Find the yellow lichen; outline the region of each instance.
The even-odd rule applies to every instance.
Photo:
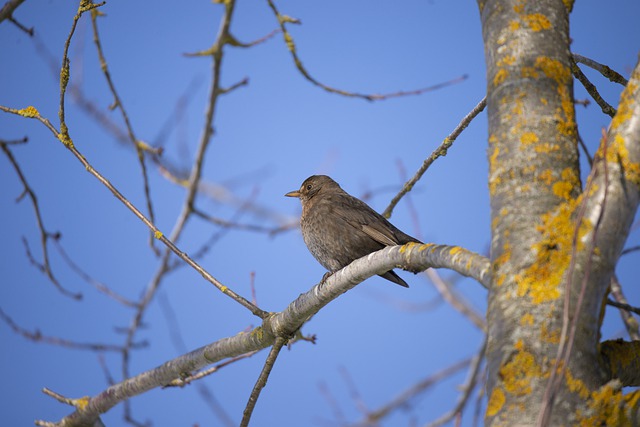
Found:
[[[552,185],[552,190],[555,195],[566,200],[569,200],[573,186],[569,182],[563,181],[558,181]]]
[[[622,169],[625,179],[633,183],[640,188],[640,163],[632,162],[629,157],[629,152],[627,148],[625,139],[618,133],[614,138],[613,143],[607,147],[607,160],[609,163],[614,162],[622,165]],[[599,152],[603,149],[601,148]]]
[[[553,143],[545,142],[543,143],[537,144],[534,148],[534,150],[538,153],[542,153],[546,154],[554,152],[559,150],[560,149],[558,145]]]
[[[596,390],[590,393],[588,403],[590,411],[586,416],[582,411],[578,411],[577,415],[581,426],[604,425],[614,425],[618,426],[627,425],[631,426],[632,422],[629,416],[625,411],[625,408],[631,408],[628,401],[629,397],[633,400],[633,396],[624,396],[621,391],[612,385],[607,384]],[[636,405],[638,395],[636,392]]]
[[[501,410],[504,405],[506,401],[505,394],[499,387],[494,388],[488,401],[486,415],[489,416],[493,416],[497,414]]]
[[[74,402],[74,406],[81,411],[84,410],[91,400],[89,396],[84,396],[84,397],[77,399]]]
[[[264,335],[264,331],[262,327],[260,326],[258,327],[257,327],[250,332],[251,336],[252,336],[259,340],[262,340]]]
[[[572,219],[572,214],[579,200],[572,200],[561,206],[558,212],[554,214],[550,213],[543,214],[541,219],[542,225],[537,227],[541,234],[539,241],[532,246],[535,255],[535,259],[530,266],[514,276],[517,287],[517,295],[522,298],[527,294],[534,304],[538,304],[554,300],[560,297],[560,289],[563,277],[569,266],[575,229],[575,224]],[[577,251],[584,250],[583,236],[592,228],[591,220],[583,218],[578,232]]]
[[[525,313],[520,319],[520,325],[523,326],[533,326],[534,322],[534,317],[533,315],[529,313]]]
[[[572,12],[573,7],[574,3],[574,0],[563,0],[563,4],[564,4],[568,12]]]
[[[403,253],[417,245],[420,245],[417,243],[413,242],[409,242],[401,247],[399,251],[401,253]]]
[[[507,55],[497,61],[496,65],[499,67],[508,66],[513,65],[516,61],[516,57],[512,55]]]
[[[75,148],[73,142],[68,133],[64,133],[60,132],[62,133],[58,133],[57,137],[67,148],[71,149]]]
[[[497,86],[506,80],[508,73],[505,69],[500,69],[495,75],[493,81],[493,86]]]
[[[162,238],[163,234],[161,231],[157,230],[154,232],[154,236],[157,240],[158,239]]]
[[[558,60],[553,59],[545,56],[541,56],[535,59],[535,67],[541,70],[547,77],[551,78],[561,85],[566,84],[571,80],[571,71],[569,67],[564,65]]]
[[[28,107],[18,110],[17,113],[22,116],[28,118],[34,118],[39,116],[39,112],[36,108],[32,106],[28,106]]]
[[[285,33],[284,35],[284,39],[288,49],[290,52],[294,52],[295,50],[295,44],[292,38],[289,33]]]
[[[523,19],[532,31],[536,32],[549,29],[551,26],[549,19],[545,16],[539,13],[529,14],[522,17]]]
[[[568,388],[571,392],[576,393],[584,400],[588,398],[589,394],[589,390],[582,380],[574,378],[570,370],[566,370],[565,375],[566,383]]]
[[[501,366],[500,371],[500,376],[503,380],[503,385],[506,392],[516,396],[523,396],[531,393],[532,389],[531,383],[533,379],[542,376],[542,369],[536,362],[533,354],[525,349],[523,341],[518,341],[515,345],[515,352],[506,363]]]
[[[514,20],[511,20],[509,24],[509,30],[511,31],[515,31],[519,29],[520,28],[520,24],[518,21]]]
[[[540,336],[541,340],[549,343],[556,344],[560,344],[560,331],[557,329],[549,329],[548,324],[543,324],[540,329]]]
[[[458,246],[454,246],[449,252],[452,256],[457,254],[458,253],[462,252],[462,248]]]
[[[540,181],[541,181],[547,185],[551,185],[551,184],[553,180],[553,172],[551,169],[547,169],[540,173],[538,177]]]
[[[552,189],[553,193],[557,196],[565,199],[566,200],[570,200],[572,191],[575,187],[579,186],[579,183],[577,175],[573,168],[567,167],[561,173],[561,180],[554,183]]]
[[[539,140],[538,136],[535,133],[531,132],[524,132],[520,137],[520,142],[523,144],[527,145],[535,143],[537,143]]]
[[[507,277],[505,274],[498,274],[497,272],[499,268],[509,262],[511,257],[511,247],[509,243],[505,243],[503,246],[502,251],[495,259],[492,266],[494,273],[494,285],[498,287],[502,286]]]
[[[573,100],[569,92],[569,88],[565,85],[559,85],[557,89],[560,98],[562,113],[564,114],[556,113],[556,118],[558,122],[557,128],[560,133],[569,136],[573,136],[576,132],[575,113]]]
[[[623,124],[627,122],[633,115],[633,111],[632,104],[638,101],[634,100],[634,95],[638,89],[638,85],[631,79],[622,93],[617,112],[613,119],[612,118],[611,127],[613,129],[617,129]]]
[[[432,243],[426,243],[428,244],[423,244],[418,248],[418,252],[421,252],[425,250],[429,250],[433,249],[436,245]]]

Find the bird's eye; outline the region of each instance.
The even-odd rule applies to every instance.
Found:
[[[310,184],[309,183],[306,187],[307,192],[308,191],[312,189],[312,185]]]

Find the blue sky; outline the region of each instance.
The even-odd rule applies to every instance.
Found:
[[[252,49],[227,49],[221,78],[226,87],[248,77],[249,85],[220,98],[215,124],[216,133],[205,162],[204,180],[225,189],[237,204],[202,197],[197,206],[217,217],[229,219],[248,198],[270,215],[243,213],[236,221],[273,227],[298,221],[300,203],[282,196],[314,173],[328,173],[353,195],[365,197],[372,207],[382,211],[401,185],[483,96],[485,73],[479,14],[475,2],[417,1],[402,2],[276,2],[282,13],[301,19],[302,26],[289,26],[306,68],[323,83],[350,91],[380,93],[417,89],[466,75],[465,82],[419,96],[371,102],[329,94],[309,84],[296,70],[280,35]],[[332,303],[303,328],[305,334],[317,334],[317,344],[298,343],[281,355],[256,409],[252,425],[336,425],[336,415],[324,389],[338,402],[344,419],[354,422],[362,417],[343,373],[347,372],[367,408],[376,409],[418,381],[478,352],[483,336],[468,320],[441,301],[425,275],[400,274],[412,287],[406,290],[374,277]],[[182,54],[210,48],[217,33],[223,7],[207,2],[110,2],[101,9],[100,32],[111,73],[139,138],[153,144],[164,140],[165,157],[181,167],[189,166],[202,130],[211,66],[209,58],[188,58]],[[148,230],[37,122],[0,113],[1,139],[29,138],[28,144],[11,148],[39,202],[46,229],[61,232],[63,248],[81,268],[129,299],[138,299],[159,264],[147,246]],[[42,258],[33,209],[27,199],[15,202],[23,189],[5,156],[0,156],[0,204],[5,254],[0,260],[4,284],[0,289],[0,308],[22,327],[74,341],[122,344],[124,338],[116,329],[129,326],[133,312],[96,292],[73,272],[51,246],[53,270],[65,288],[84,294],[82,303],[65,298],[29,263],[21,240],[25,236],[37,260]],[[467,128],[446,157],[437,161],[393,215],[394,224],[424,241],[458,245],[487,254],[490,240],[486,150],[487,130],[484,112]],[[57,421],[70,410],[39,392],[44,386],[70,397],[96,394],[109,385],[95,353],[28,341],[1,324],[0,368],[4,401],[3,418],[8,425],[31,425],[34,419]],[[253,272],[258,304],[265,310],[278,311],[320,279],[325,270],[310,256],[297,229],[277,235],[235,230],[224,233],[200,263],[218,279],[245,297],[250,297]],[[133,353],[131,373],[140,373],[182,353],[172,342],[171,331],[177,327],[189,351],[257,324],[256,319],[189,270],[183,267],[168,275],[136,338],[151,345]],[[627,76],[638,59],[640,2],[628,0],[604,2],[577,1],[571,20],[572,50],[601,62]],[[56,124],[59,88],[41,47],[11,23],[0,24],[0,104],[17,108],[33,105]],[[145,208],[139,169],[133,150],[120,144],[69,98],[67,118],[73,140],[85,157],[138,207]],[[131,400],[134,418],[158,426],[221,425],[193,387],[156,390]],[[13,16],[26,26],[34,27],[40,44],[59,62],[77,5],[69,1],[26,1]],[[203,381],[236,424],[267,353],[263,352],[221,370]],[[97,60],[87,16],[81,20],[70,50],[72,82],[79,82],[86,97],[105,110],[112,101]],[[452,408],[466,374],[463,370],[391,417],[384,425],[424,424]],[[266,2],[238,2],[231,31],[242,41],[256,40],[278,27]],[[152,164],[149,179],[159,228],[169,233],[183,204],[184,190],[168,182]],[[576,106],[581,136],[593,153],[608,119],[593,102],[589,107]],[[189,253],[194,253],[220,229],[193,217],[177,246]],[[440,271],[480,313],[484,313],[486,294],[477,283]],[[636,254],[621,259],[617,272],[631,301],[638,302]],[[583,67],[608,102],[616,105],[621,88]],[[606,338],[625,336],[618,313],[610,308],[603,332]],[[104,353],[107,368],[117,381],[121,378],[119,354]],[[161,133],[184,93],[187,97],[170,132]],[[122,424],[121,404],[103,417],[107,425]],[[160,301],[168,301],[177,323],[170,321]],[[633,230],[626,246],[640,245],[638,230]],[[588,98],[584,90],[576,83],[576,99]],[[471,425],[473,410],[468,410],[461,425]],[[110,112],[111,119],[121,125],[119,112]]]

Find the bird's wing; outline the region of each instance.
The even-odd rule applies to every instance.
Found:
[[[386,246],[394,246],[399,244],[395,235],[388,229],[382,226],[378,227],[376,223],[371,224],[362,224],[361,229],[368,235],[375,240]]]
[[[394,246],[400,244],[399,240],[394,231],[394,227],[383,217],[376,212],[366,204],[358,199],[348,196],[347,204],[343,199],[338,203],[333,204],[334,208],[334,213],[344,221],[358,230],[360,230],[373,239],[383,245],[388,246]],[[352,208],[357,207],[357,209]]]

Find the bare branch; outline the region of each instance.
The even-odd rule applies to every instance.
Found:
[[[586,76],[580,69],[573,60],[571,63],[571,70],[573,75],[581,82],[584,87],[594,100],[601,108],[602,112],[612,117],[614,116],[616,112],[615,108],[610,105],[602,98],[597,89],[589,80]]]
[[[266,385],[269,376],[277,358],[282,348],[286,341],[286,338],[279,336],[276,339],[268,356],[258,379],[255,384],[248,401],[247,405],[246,405],[240,425],[242,427],[247,427],[258,399],[262,390]]]
[[[459,83],[467,79],[468,75],[463,75],[450,80],[436,84],[431,86],[409,91],[400,91],[384,94],[366,94],[342,90],[327,85],[314,78],[304,66],[299,57],[293,38],[286,28],[286,24],[300,24],[299,20],[280,14],[273,0],[267,0],[269,5],[277,19],[287,47],[291,54],[296,67],[305,79],[314,85],[328,92],[348,97],[364,99],[368,101],[373,101],[384,100],[392,98],[417,95],[443,88],[451,85]]]
[[[212,374],[217,372],[221,369],[231,364],[244,359],[249,358],[258,353],[258,349],[250,352],[231,358],[210,368],[201,371],[195,374],[175,379],[164,387],[183,387],[195,381],[206,377]]]
[[[484,97],[463,119],[453,131],[450,135],[445,138],[441,144],[423,163],[423,164],[413,177],[405,183],[401,191],[393,198],[388,206],[382,214],[386,218],[390,218],[393,210],[397,204],[413,187],[435,160],[439,157],[446,156],[448,150],[460,134],[480,112],[482,112],[486,106],[486,97]]]
[[[623,255],[626,255],[633,252],[638,251],[640,250],[640,244],[639,246],[635,246],[624,249],[621,253],[621,257]]]
[[[455,374],[470,365],[473,359],[469,358],[455,363],[428,377],[421,380],[378,409],[368,412],[366,418],[354,424],[354,426],[366,426],[375,425],[396,410],[406,407],[409,401],[427,390],[443,380]]]
[[[466,383],[461,388],[463,392],[458,401],[453,409],[428,425],[428,427],[436,427],[444,424],[450,421],[455,417],[461,415],[472,393],[476,386],[481,371],[482,361],[483,363],[486,347],[486,337],[481,348],[477,355],[471,361]]]
[[[25,246],[28,257],[31,263],[47,276],[54,286],[64,295],[72,298],[78,300],[82,298],[82,293],[74,293],[66,289],[62,286],[54,275],[51,266],[49,258],[48,243],[49,238],[57,236],[57,232],[53,234],[46,231],[43,221],[38,201],[35,193],[28,183],[20,167],[7,144],[0,141],[0,147],[7,157],[12,165],[16,173],[24,188],[23,193],[27,195],[31,201],[34,211],[40,235],[40,244],[42,249],[43,263],[36,261],[30,251],[26,238],[23,237],[23,242]],[[22,141],[27,142],[25,137]]]
[[[6,19],[11,22],[15,25],[21,30],[28,34],[29,36],[33,37],[34,33],[34,28],[28,28],[23,25],[13,17],[13,13],[25,0],[10,0],[5,3],[0,11],[0,23]]]
[[[60,242],[60,239],[54,239],[54,243],[59,253],[72,270],[86,282],[88,283],[100,292],[126,306],[131,307],[137,307],[137,303],[134,302],[117,293],[103,283],[97,280],[92,277],[78,266],[65,251]]]
[[[15,145],[24,144],[28,142],[28,137],[26,136],[21,139],[13,140],[0,140],[0,145],[4,145],[6,146],[11,145]]]
[[[436,289],[444,300],[473,323],[478,328],[483,331],[486,331],[486,322],[482,315],[477,312],[454,288],[450,286],[442,280],[435,270],[429,269],[426,273]]]
[[[575,53],[572,54],[574,61],[583,64],[601,73],[605,77],[609,79],[612,82],[620,84],[626,86],[628,82],[625,78],[614,70],[607,66],[597,62],[591,59]]]
[[[33,332],[19,326],[0,308],[0,318],[16,333],[31,341],[38,342],[79,350],[88,350],[98,352],[103,352],[107,351],[114,352],[121,352],[124,347],[116,345],[97,343],[85,343],[77,342],[61,338],[44,335],[38,330],[33,331]],[[143,348],[148,346],[147,341],[132,344],[132,348],[137,349]]]
[[[142,174],[144,193],[148,215],[151,222],[155,222],[155,216],[153,206],[151,199],[148,171],[145,161],[145,154],[147,151],[158,154],[158,150],[151,147],[137,138],[122,100],[117,91],[110,72],[106,58],[105,58],[98,30],[97,18],[102,15],[97,9],[93,9],[91,15],[91,20],[93,31],[94,41],[98,55],[101,68],[114,99],[113,107],[118,108],[120,111],[126,127],[130,143],[135,147],[139,164]],[[155,251],[154,239],[153,232],[149,232],[149,245]]]
[[[0,23],[6,19],[9,19],[12,15],[15,10],[25,1],[23,0],[8,0],[3,6],[0,10]]]
[[[247,300],[236,293],[220,282],[182,251],[169,239],[112,184],[91,165],[88,161],[76,148],[69,136],[62,133],[58,133],[48,119],[42,117],[34,107],[27,107],[26,109],[18,110],[10,108],[4,106],[0,106],[0,110],[30,118],[36,118],[48,127],[54,134],[77,159],[82,163],[86,170],[101,182],[120,201],[151,229],[155,237],[167,246],[169,250],[177,255],[204,277],[207,281],[211,283],[223,293],[235,300],[249,310],[255,315],[262,318],[266,316],[266,312],[256,307]]]
[[[249,332],[242,332],[232,337],[224,338],[167,362],[156,368],[133,377],[113,386],[91,398],[84,411],[77,411],[61,420],[59,425],[73,425],[91,422],[118,403],[131,397],[145,392],[153,388],[167,385],[177,378],[183,377],[193,371],[224,359],[263,349],[274,344],[277,337],[296,336],[296,332],[315,314],[332,301],[367,278],[399,266],[415,271],[448,266],[465,266],[463,270],[468,275],[473,275],[481,283],[489,284],[489,263],[487,259],[459,248],[450,246],[420,245],[410,243],[403,246],[388,247],[355,261],[349,265],[333,274],[296,299],[282,312],[272,313],[264,319],[262,325]]]

